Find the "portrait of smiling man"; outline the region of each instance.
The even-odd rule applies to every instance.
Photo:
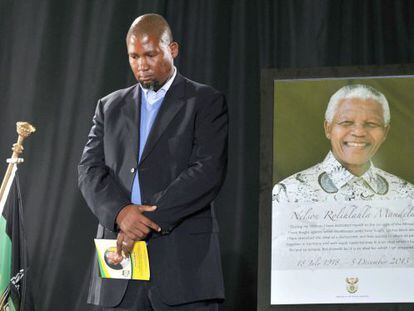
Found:
[[[274,186],[272,194],[273,206],[285,202],[318,202],[364,200],[379,200],[414,199],[414,186],[408,182],[375,166],[372,159],[385,140],[390,129],[390,114],[389,103],[382,93],[370,86],[361,84],[342,86],[330,99],[325,114],[324,129],[326,138],[330,141],[331,149],[323,161],[305,170],[294,174],[278,183]]]

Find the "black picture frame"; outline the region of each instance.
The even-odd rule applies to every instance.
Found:
[[[394,76],[414,75],[414,64],[395,64],[397,65],[373,66],[333,67],[286,69],[263,69],[261,73],[261,114],[260,137],[259,208],[258,275],[257,310],[297,311],[352,310],[384,311],[389,310],[414,310],[414,303],[389,303],[385,304],[373,303],[354,304],[282,305],[270,305],[271,270],[271,230],[272,208],[271,198],[273,183],[273,137],[274,93],[274,81],[279,80],[325,78],[344,78]]]

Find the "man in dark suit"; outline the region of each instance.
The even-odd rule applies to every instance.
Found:
[[[225,174],[227,158],[227,132],[228,124],[227,109],[223,95],[211,87],[194,82],[180,75],[173,64],[173,60],[178,54],[178,44],[172,40],[171,30],[163,17],[155,14],[147,14],[137,18],[130,27],[126,40],[130,65],[138,84],[115,92],[99,100],[93,121],[93,125],[79,165],[79,187],[87,203],[99,221],[97,238],[117,239],[118,253],[129,254],[135,241],[147,240],[151,275],[151,281],[131,281],[99,278],[96,260],[94,262],[88,302],[103,306],[109,310],[218,310],[218,304],[224,297],[224,293],[218,237],[218,227],[212,203],[221,187]]]

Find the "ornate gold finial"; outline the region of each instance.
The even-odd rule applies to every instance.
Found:
[[[34,132],[36,131],[35,127],[30,124],[31,123],[25,122],[16,122],[16,127],[18,135],[18,139],[16,143],[12,145],[14,146],[12,148],[13,153],[12,155],[12,159],[15,159],[19,157],[19,156],[23,151],[24,150],[23,145],[23,141],[28,137]]]
[[[17,131],[18,135],[23,137],[26,138],[36,131],[36,128],[29,123],[27,122],[18,122],[16,123]]]
[[[21,154],[21,152],[22,154],[24,149],[23,145],[16,143],[12,146],[11,150],[14,152],[13,155],[16,154],[17,156]]]
[[[26,122],[16,122],[18,137],[17,141],[12,148],[13,152],[11,158],[6,160],[9,164],[2,182],[0,188],[0,204],[4,204],[3,196],[5,195],[7,197],[8,193],[8,189],[6,194],[6,188],[11,189],[6,185],[10,185],[9,181],[14,179],[14,171],[13,171],[16,167],[16,165],[23,162],[23,159],[18,157],[23,151],[23,143],[24,139],[31,135],[31,134],[37,130],[30,124]],[[0,300],[0,309],[3,310],[2,305]]]

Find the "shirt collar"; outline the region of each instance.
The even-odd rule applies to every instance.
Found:
[[[156,92],[150,89],[143,88],[140,83],[139,84],[148,103],[151,105],[159,99],[159,98],[164,96],[171,86],[177,74],[177,70],[175,66],[173,67],[174,71],[173,74],[161,88],[157,91]]]
[[[338,162],[331,151],[330,151],[322,163],[322,168],[327,174],[329,178],[338,190],[342,187],[353,180],[363,180],[376,192],[380,191],[381,186],[381,182],[377,174],[377,168],[370,161],[370,167],[362,176],[358,177],[354,175]]]

